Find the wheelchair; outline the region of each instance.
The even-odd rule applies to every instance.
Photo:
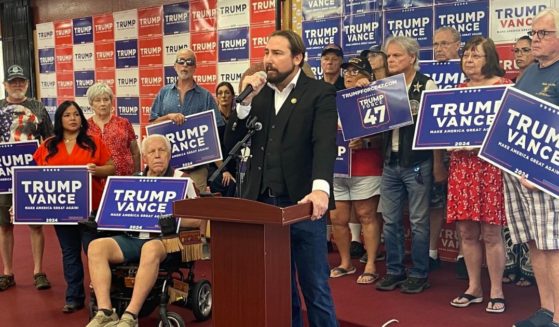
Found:
[[[173,303],[191,309],[197,321],[206,321],[211,317],[212,305],[212,295],[210,281],[203,279],[195,282],[195,261],[202,258],[202,247],[199,230],[180,231],[179,236],[184,248],[181,252],[169,253],[166,259],[161,263],[158,277],[154,286],[147,297],[138,315],[139,318],[150,315],[159,305],[160,320],[158,326],[164,326],[181,327],[185,326],[184,320],[178,313],[169,311],[169,304]],[[135,278],[138,268],[138,264],[123,264],[112,267],[111,303],[119,317],[123,314],[131,299]],[[93,318],[98,309],[93,288],[90,287],[89,320]]]

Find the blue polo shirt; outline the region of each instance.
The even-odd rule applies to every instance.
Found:
[[[209,110],[214,110],[216,118],[217,126],[222,126],[225,124],[222,118],[217,105],[212,95],[206,90],[196,84],[194,88],[186,92],[182,104],[179,100],[180,95],[175,83],[165,86],[161,89],[155,99],[151,109],[150,121],[157,119],[170,113],[181,113],[185,116]]]

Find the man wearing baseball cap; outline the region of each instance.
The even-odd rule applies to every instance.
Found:
[[[18,65],[12,65],[7,69],[4,84],[7,94],[6,98],[0,101],[0,127],[5,127],[0,129],[0,142],[15,142],[35,139],[41,142],[53,134],[53,127],[47,111],[42,103],[26,96],[29,82],[22,67]],[[15,285],[13,269],[13,250],[14,246],[13,227],[9,211],[12,204],[12,194],[0,194],[0,254],[3,265],[3,271],[0,275],[0,291],[4,291]],[[51,288],[50,283],[42,269],[42,261],[44,246],[44,235],[41,225],[30,225],[31,244],[34,266],[34,285],[39,290]]]
[[[323,80],[326,82],[335,86],[336,90],[341,90],[345,89],[343,77],[341,75],[341,67],[343,60],[343,52],[340,46],[333,44],[329,44],[324,47],[321,56],[321,66],[323,73]]]

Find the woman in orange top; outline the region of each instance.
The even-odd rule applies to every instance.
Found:
[[[34,154],[34,159],[38,165],[45,166],[78,165],[87,165],[89,171],[92,175],[92,210],[97,210],[101,197],[104,185],[104,178],[115,173],[115,169],[109,151],[98,137],[87,135],[88,123],[79,105],[72,101],[65,101],[56,109],[54,123],[54,136],[45,140]],[[81,250],[82,244],[85,251],[91,239],[81,231],[77,225],[56,225],[55,229],[62,251],[64,276],[67,284],[66,295],[66,303],[62,311],[69,314],[84,307],[85,294],[83,282],[84,276],[83,265],[81,259]]]

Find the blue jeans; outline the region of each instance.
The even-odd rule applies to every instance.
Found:
[[[393,275],[402,275],[406,273],[403,261],[405,253],[404,244],[403,207],[407,195],[409,206],[409,218],[411,227],[412,239],[411,253],[413,265],[408,272],[408,277],[427,278],[429,269],[429,242],[430,232],[429,207],[432,178],[432,160],[427,160],[409,168],[400,167],[399,163],[384,164],[381,187],[381,204],[384,223],[384,235],[386,254],[387,273]]]
[[[74,304],[78,305],[83,304],[85,300],[84,282],[84,271],[81,256],[82,247],[87,255],[87,248],[89,244],[93,239],[93,234],[82,231],[79,226],[57,225],[54,226],[59,242],[62,251],[63,269],[64,276],[67,286],[65,298],[66,304]]]
[[[329,268],[327,258],[326,233],[326,222],[324,217],[316,221],[307,220],[290,225],[291,247],[292,321],[292,327],[303,327],[303,320],[297,282],[297,276],[308,312],[309,327],[333,327],[338,326],[332,297],[328,282],[329,278]],[[263,197],[260,201],[280,207],[286,207],[295,204],[286,197],[279,197],[275,198]]]

